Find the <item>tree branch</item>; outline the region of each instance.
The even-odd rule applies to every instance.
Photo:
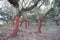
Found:
[[[28,8],[22,8],[23,12],[32,10],[33,8],[37,6],[37,5],[40,0],[38,0],[35,4]]]
[[[46,0],[44,1],[43,2],[39,7],[39,8],[44,4]]]

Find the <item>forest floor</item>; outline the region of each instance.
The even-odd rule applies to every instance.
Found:
[[[18,33],[16,37],[9,37],[11,34],[13,30],[13,26],[8,24],[4,25],[5,26],[0,26],[0,40],[60,40],[60,26],[56,26],[56,23],[54,22],[47,22],[44,26],[43,24],[41,29],[42,33],[38,33],[37,31],[38,29],[38,25],[36,23],[32,23],[28,28],[29,29],[26,29],[24,23],[20,28],[19,26],[19,30]],[[33,25],[32,26],[32,24],[33,24]]]

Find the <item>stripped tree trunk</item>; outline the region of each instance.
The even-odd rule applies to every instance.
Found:
[[[43,20],[39,18],[38,21],[38,33],[39,33],[43,32],[41,30]]]
[[[16,17],[14,25],[14,29],[12,35],[13,36],[15,37],[17,34],[19,27],[19,20],[20,16],[16,16]]]

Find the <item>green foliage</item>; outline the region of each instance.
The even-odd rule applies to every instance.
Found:
[[[48,6],[50,4],[49,0],[46,0],[44,4],[44,5]]]
[[[12,16],[7,13],[5,13],[1,11],[0,10],[0,15],[3,16],[3,20],[5,21],[6,20],[11,20],[12,18]]]
[[[47,15],[51,15],[54,14],[54,9],[52,7],[51,9],[47,11],[48,12],[44,15],[43,19],[47,17]]]
[[[60,0],[55,0],[55,6],[56,4],[59,8],[60,6]]]
[[[41,9],[37,7],[35,7],[34,10],[37,14],[40,14],[41,13]]]

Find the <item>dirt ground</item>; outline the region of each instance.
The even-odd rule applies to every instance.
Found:
[[[0,25],[0,40],[60,40],[60,26],[56,26],[56,24],[54,24],[54,22],[49,23],[51,22],[47,23],[45,24],[47,25],[43,25],[41,29],[42,31],[42,33],[38,33],[37,31],[38,25],[34,24],[29,26],[28,29],[26,29],[24,23],[20,28],[19,26],[19,30],[18,33],[16,37],[10,37],[13,30],[13,26],[11,25],[7,25],[6,23],[6,25],[1,27]]]

